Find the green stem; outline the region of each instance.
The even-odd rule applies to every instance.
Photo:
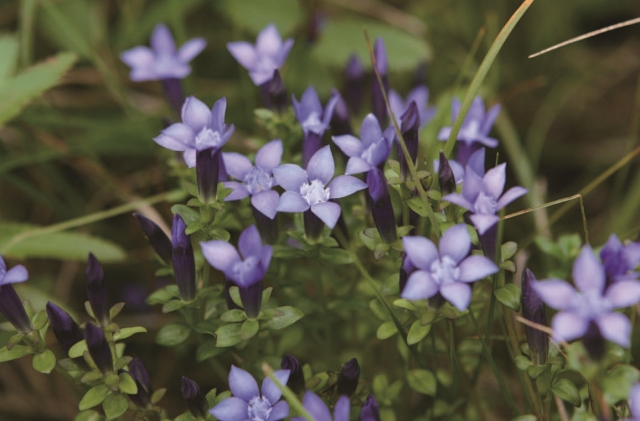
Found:
[[[273,370],[266,362],[262,364],[262,369],[266,376],[270,378],[279,389],[289,404],[291,406],[303,417],[308,421],[316,421],[312,415],[306,410],[300,401],[294,393],[286,386],[282,384],[274,374]]]
[[[453,369],[453,384],[452,388],[453,392],[453,395],[457,395],[458,391],[458,386],[459,382],[460,374],[455,348],[455,328],[453,320],[449,320],[449,348],[450,358]]]
[[[20,64],[22,68],[29,66],[33,60],[33,32],[34,34],[33,23],[35,14],[36,4],[36,0],[20,0],[20,21],[19,25],[20,37]]]

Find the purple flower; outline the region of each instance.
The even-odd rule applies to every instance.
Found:
[[[352,134],[353,133],[350,120],[350,114],[346,102],[337,90],[333,89],[331,95],[337,97],[337,99],[331,121],[330,123],[332,132],[335,136]]]
[[[198,385],[196,382],[182,375],[181,391],[182,397],[186,401],[191,414],[202,419],[206,418],[206,415],[208,406],[207,402]]]
[[[101,326],[105,327],[110,324],[110,313],[108,294],[107,288],[104,279],[104,272],[102,267],[96,257],[91,253],[88,254],[88,263],[86,271],[87,287],[87,292],[88,300],[91,306],[95,319],[99,322]]]
[[[194,253],[190,238],[186,233],[186,224],[179,214],[175,214],[173,219],[172,230],[172,260],[175,278],[179,291],[182,300],[186,302],[194,301],[196,295],[196,273]]]
[[[138,390],[137,393],[133,395],[129,395],[129,398],[138,406],[145,409],[150,402],[151,404],[151,397],[153,393],[150,382],[149,374],[141,359],[137,358],[133,358],[128,365],[128,372],[136,384]]]
[[[345,99],[351,110],[353,112],[357,114],[359,111],[362,103],[365,77],[365,70],[363,65],[357,55],[353,54],[349,57],[345,70],[346,85],[344,91],[345,95]]]
[[[84,339],[83,333],[79,326],[67,312],[49,301],[46,306],[46,310],[50,325],[58,342],[67,355],[72,346]]]
[[[280,401],[282,393],[273,381],[268,377],[263,380],[261,391],[258,388],[258,384],[251,374],[246,371],[232,365],[229,377],[229,386],[233,396],[223,400],[208,412],[221,421],[277,421],[286,418],[289,414],[289,407],[286,401]],[[273,373],[281,384],[286,384],[289,376],[289,370],[278,370]]]
[[[615,234],[612,234],[605,245],[601,250],[600,254],[605,270],[608,284],[617,281],[628,279],[638,279],[640,272],[633,271],[640,263],[640,243],[632,242],[624,246]]]
[[[88,350],[97,368],[105,375],[113,372],[113,360],[111,350],[102,330],[93,324],[89,322],[86,325],[84,333],[84,337],[86,341]]]
[[[521,283],[522,296],[521,298],[523,315],[525,319],[544,326],[548,326],[544,303],[533,288],[533,284],[537,281],[532,271],[525,267],[522,274]],[[548,346],[549,342],[547,333],[533,327],[525,326],[526,335],[529,346],[531,358],[532,362],[537,365],[545,365],[548,354]]]
[[[283,164],[273,169],[274,176],[279,185],[285,189],[275,210],[285,212],[304,212],[309,210],[330,228],[333,229],[341,213],[340,205],[328,200],[345,197],[365,188],[366,184],[354,177],[347,175],[341,175],[331,181],[335,170],[335,165],[329,145],[322,148],[311,157],[306,171],[295,164]]]
[[[181,115],[182,123],[176,123],[163,130],[161,134],[154,138],[155,142],[168,149],[176,151],[183,151],[185,161],[190,168],[196,167],[196,158],[197,152],[209,149],[219,150],[227,142],[234,130],[234,125],[227,126],[224,122],[226,107],[226,98],[219,99],[210,110],[203,102],[190,95],[183,104]]]
[[[632,386],[628,400],[629,407],[631,416],[630,418],[625,419],[625,421],[640,421],[640,383],[638,381]]]
[[[154,222],[150,219],[138,213],[132,214],[135,216],[141,228],[149,243],[153,248],[158,256],[165,262],[171,262],[172,256],[172,247],[171,242],[162,229]]]
[[[345,395],[349,396],[353,394],[356,390],[358,385],[360,373],[361,370],[358,362],[356,358],[351,358],[348,362],[344,364],[338,378],[337,385],[337,393],[340,395]]]
[[[131,67],[130,79],[134,81],[143,81],[175,78],[180,79],[184,78],[190,74],[191,69],[188,63],[206,47],[206,41],[202,38],[194,38],[184,44],[180,49],[176,51],[176,46],[173,38],[167,27],[163,24],[157,24],[151,37],[151,48],[139,46],[121,53],[120,57],[123,62]]]
[[[413,300],[427,299],[439,294],[461,311],[465,310],[470,303],[472,291],[469,283],[479,280],[487,276],[498,272],[499,268],[490,260],[484,256],[474,255],[468,255],[471,248],[471,241],[465,224],[458,224],[448,229],[441,237],[438,251],[434,243],[424,237],[416,236],[404,236],[402,241],[409,262],[418,269],[411,274],[404,289],[401,294],[402,298]]]
[[[289,377],[287,386],[295,393],[299,393],[305,390],[305,380],[303,371],[300,363],[297,358],[287,354],[282,358],[281,365],[281,369],[290,371],[290,375]]]
[[[569,341],[585,336],[588,332],[591,324],[595,324],[601,336],[624,347],[629,347],[630,341],[631,325],[627,317],[620,313],[613,312],[614,309],[632,306],[640,301],[640,282],[632,280],[622,280],[613,284],[605,289],[605,269],[595,256],[590,246],[586,245],[574,262],[572,273],[573,282],[577,286],[578,292],[564,280],[554,279],[534,283],[533,288],[548,306],[561,311],[552,319],[553,339],[557,341]]]
[[[278,31],[274,25],[269,25],[258,34],[255,46],[245,41],[231,42],[227,44],[227,49],[240,64],[247,69],[252,80],[257,87],[271,80],[274,70],[280,68],[284,63],[288,54],[294,43],[293,39],[288,39],[283,42]]]
[[[415,102],[418,110],[420,124],[419,125],[420,129],[426,125],[434,116],[436,111],[435,107],[427,107],[429,96],[429,92],[427,86],[416,86],[407,96],[406,101],[394,90],[390,90],[388,95],[389,105],[394,115],[398,118],[404,114],[408,109],[412,101]]]
[[[379,37],[375,41],[373,49],[376,63],[376,67],[382,81],[382,87],[386,95],[389,91],[388,68],[388,62],[387,55],[383,39]],[[371,94],[373,114],[377,117],[379,121],[383,121],[387,115],[387,110],[383,94],[378,78],[374,76],[372,82],[372,90]]]
[[[360,415],[360,421],[380,421],[380,413],[378,405],[376,399],[371,393],[364,402]]]
[[[2,256],[0,254],[0,312],[20,333],[27,334],[33,330],[33,326],[25,310],[19,297],[15,291],[12,284],[26,281],[28,277],[27,269],[22,265],[18,265],[8,270]]]
[[[368,187],[368,202],[373,219],[380,236],[386,243],[390,244],[397,240],[397,234],[395,222],[395,218],[392,204],[387,185],[387,181],[382,171],[377,167],[373,167],[367,174],[366,182]]]
[[[224,200],[229,201],[240,200],[251,195],[251,203],[254,208],[271,219],[275,218],[277,212],[276,208],[279,200],[279,194],[271,189],[278,184],[273,177],[273,169],[280,164],[283,151],[282,142],[279,138],[266,144],[257,152],[255,160],[256,166],[252,165],[248,158],[238,153],[223,153],[223,158],[227,172],[238,181],[225,181],[225,187],[235,190]]]
[[[467,162],[466,166],[470,167],[477,175],[484,176],[485,172],[485,148],[480,148],[471,155]],[[453,172],[457,185],[463,182],[465,173],[464,167],[458,162],[454,160],[448,160],[450,166]],[[434,160],[433,162],[435,173],[440,171],[440,160]]]
[[[360,133],[361,140],[351,135],[333,136],[334,143],[350,158],[347,164],[345,173],[348,175],[366,172],[384,163],[389,155],[393,141],[394,134],[394,130],[391,126],[383,133],[376,117],[372,114],[368,114],[363,120]]]
[[[339,99],[339,95],[333,94],[324,109],[314,88],[311,86],[306,89],[301,98],[300,102],[297,101],[294,95],[292,95],[293,106],[297,119],[302,127],[304,136],[303,145],[303,165],[306,167],[312,155],[316,153],[320,148],[323,134],[329,126],[333,113],[333,111]]]
[[[335,404],[333,418],[329,409],[325,403],[313,391],[307,391],[305,394],[302,402],[304,407],[314,419],[316,421],[349,421],[350,403],[348,396],[341,396]],[[301,417],[295,417],[290,421],[305,421],[305,418]]]
[[[472,212],[470,218],[479,233],[483,234],[498,222],[500,218],[495,214],[505,206],[528,192],[528,190],[520,186],[513,187],[503,194],[506,178],[506,162],[494,168],[490,169],[483,177],[479,176],[471,167],[466,166],[462,194],[454,193],[444,196],[443,199],[460,206]]]

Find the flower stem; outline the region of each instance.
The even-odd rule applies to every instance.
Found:
[[[316,421],[312,415],[308,412],[294,393],[287,386],[283,385],[273,373],[273,369],[269,365],[268,363],[264,362],[262,365],[262,369],[266,376],[270,378],[282,393],[285,398],[290,405],[303,417],[308,421]]]

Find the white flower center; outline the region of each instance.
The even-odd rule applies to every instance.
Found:
[[[317,180],[313,180],[310,184],[304,182],[300,189],[300,194],[306,201],[310,206],[328,201],[330,194],[330,189],[325,187],[321,181]]]
[[[218,131],[214,131],[207,127],[205,127],[196,135],[195,142],[196,150],[201,151],[210,148],[218,148],[222,141],[220,133]]]
[[[248,256],[245,260],[241,261],[235,263],[232,269],[233,274],[235,282],[242,285],[246,284],[248,279],[252,278],[257,266],[259,262],[258,258],[254,256]]]
[[[435,260],[432,264],[430,269],[432,277],[436,283],[440,286],[456,282],[459,278],[460,274],[460,270],[457,266],[455,261],[448,256],[444,256],[441,260]]]
[[[303,128],[308,128],[317,126],[323,124],[318,113],[314,111],[310,113],[303,123],[301,124]]]
[[[482,214],[488,214],[495,215],[497,208],[497,204],[495,198],[486,194],[482,191],[478,196],[474,204],[474,209],[475,213]]]
[[[250,194],[254,195],[262,191],[266,191],[270,190],[273,186],[273,177],[269,173],[262,169],[254,166],[249,174],[245,177],[244,182]]]
[[[271,404],[266,398],[262,397],[253,397],[249,403],[248,408],[248,416],[250,421],[266,421],[268,418],[272,410]]]

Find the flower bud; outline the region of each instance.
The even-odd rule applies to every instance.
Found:
[[[46,309],[50,325],[58,342],[67,355],[72,346],[84,339],[84,336],[79,326],[67,312],[51,302],[47,302]]]
[[[259,316],[261,308],[262,300],[263,284],[261,279],[259,281],[247,287],[243,287],[239,286],[239,291],[242,304],[247,317],[252,318],[256,318]]]
[[[412,101],[405,112],[400,118],[401,122],[400,128],[404,142],[412,162],[415,163],[417,158],[419,143],[419,132],[420,120],[418,108],[414,100]],[[398,147],[399,162],[401,169],[401,176],[406,179],[410,173],[408,164],[400,143]]]
[[[360,372],[360,367],[356,358],[353,358],[346,363],[345,363],[339,375],[337,386],[337,391],[338,395],[346,395],[350,396],[354,394],[357,388]]]
[[[206,418],[207,414],[208,405],[197,383],[184,376],[182,378],[181,392],[183,397],[187,403],[189,410],[194,417]]]
[[[305,390],[305,381],[304,376],[301,365],[297,358],[287,354],[283,358],[281,362],[281,369],[290,371],[289,377],[287,385],[294,393],[298,394]]]
[[[357,114],[360,110],[362,102],[365,76],[365,70],[360,60],[357,55],[353,54],[349,57],[345,71],[346,80],[345,97],[346,102],[353,113]]]
[[[390,244],[397,240],[397,235],[394,212],[388,190],[386,178],[379,168],[375,167],[368,172],[366,179],[370,201],[370,209],[375,224],[381,237],[385,243]]]
[[[91,253],[89,253],[88,260],[88,265],[86,270],[87,288],[87,294],[89,302],[95,318],[101,326],[105,327],[110,324],[109,304],[108,293],[104,276],[103,268],[95,256]]]
[[[455,178],[454,173],[450,165],[448,160],[442,151],[440,151],[439,159],[439,163],[438,178],[441,194],[443,196],[452,193],[456,193],[456,182]]]
[[[29,334],[34,328],[29,318],[19,297],[15,291],[11,283],[0,285],[0,313],[15,327],[17,331],[23,334]]]
[[[141,228],[149,243],[153,248],[158,256],[167,263],[170,263],[172,259],[172,250],[171,241],[160,227],[150,219],[138,213],[132,214],[135,216]]]
[[[133,358],[128,365],[129,369],[128,373],[133,379],[136,384],[138,391],[136,395],[128,395],[136,405],[145,409],[151,402],[151,397],[152,391],[148,372],[145,367],[141,359],[137,358]]]
[[[335,136],[348,134],[352,134],[352,129],[350,121],[350,116],[348,108],[346,103],[338,91],[334,89],[332,92],[332,95],[338,98],[335,106],[330,124],[332,130],[332,134]]]
[[[384,89],[384,95],[388,94],[389,90],[388,71],[388,62],[385,47],[382,38],[377,38],[374,45],[374,54],[376,62],[376,67],[382,81],[382,88],[381,87],[377,77],[374,76],[372,88],[372,106],[373,114],[377,117],[378,121],[382,123],[386,121],[387,111],[382,89]]]
[[[280,113],[284,112],[288,106],[288,100],[286,88],[280,74],[279,70],[275,68],[273,76],[270,82],[268,82],[269,86],[268,91],[269,104],[269,108],[274,110]]]
[[[84,335],[90,355],[98,369],[104,374],[110,374],[113,370],[113,360],[111,350],[102,330],[98,327],[89,322],[88,321],[85,328]]]
[[[222,157],[220,148],[208,148],[197,152],[196,153],[196,173],[200,199],[203,203],[208,203],[215,200],[217,192],[217,187],[220,177]]]
[[[303,167],[306,169],[309,162],[312,156],[321,148],[322,144],[322,135],[309,131],[304,137],[302,147],[302,155]]]
[[[380,421],[380,413],[378,405],[376,399],[371,393],[366,399],[362,407],[360,415],[360,421]]]
[[[180,214],[175,214],[172,227],[172,248],[173,246],[172,257],[174,274],[182,300],[188,302],[193,300],[196,295],[196,275],[194,253],[189,236],[185,233],[186,225]]]
[[[535,291],[532,285],[536,282],[535,274],[526,267],[523,271],[521,284],[522,292],[522,308],[524,318],[528,320],[541,325],[548,326],[544,303]],[[547,333],[526,325],[525,329],[531,357],[533,363],[537,365],[543,365],[547,362],[549,339]]]

